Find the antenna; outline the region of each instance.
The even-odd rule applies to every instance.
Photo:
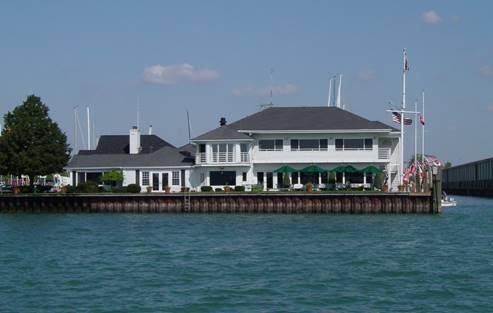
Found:
[[[341,96],[342,80],[342,76],[344,75],[340,74],[339,77],[338,93],[337,94],[336,106],[339,108],[341,108]]]
[[[270,70],[270,104],[272,107],[273,103],[273,76],[274,68],[271,67]]]
[[[188,109],[186,109],[187,118],[188,128],[188,134],[189,144],[191,141],[191,127],[189,113]]]

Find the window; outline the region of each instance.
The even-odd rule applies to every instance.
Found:
[[[352,150],[372,150],[373,146],[373,141],[370,137],[370,139],[336,139],[336,150],[340,151],[341,150],[349,151]]]
[[[278,139],[274,140],[259,140],[259,150],[262,151],[282,151],[283,149],[283,140],[281,139]]]
[[[162,190],[165,190],[166,187],[169,187],[169,182],[168,173],[162,173]]]
[[[206,145],[204,144],[200,144],[199,147],[199,153],[205,153],[206,151]]]
[[[292,140],[291,141],[291,151],[327,151],[328,147],[328,140],[326,139],[294,139]]]
[[[148,186],[149,184],[149,172],[142,172],[142,185],[144,186]]]
[[[210,177],[210,185],[215,186],[222,186],[227,185],[232,186],[236,185],[236,172],[234,171],[212,171],[209,173]]]
[[[180,172],[178,171],[173,171],[172,174],[172,185],[177,186],[180,184],[180,178],[179,180]]]
[[[243,172],[242,175],[242,181],[245,182],[247,181],[247,172]]]

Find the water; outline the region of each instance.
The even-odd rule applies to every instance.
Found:
[[[493,312],[493,200],[457,197],[460,207],[448,209],[441,215],[212,215],[65,214],[54,215],[0,214],[0,312]]]

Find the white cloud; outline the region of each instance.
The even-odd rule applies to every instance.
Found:
[[[270,87],[265,87],[261,88],[257,87],[239,87],[241,88],[236,88],[232,90],[233,95],[238,96],[261,96],[261,97],[270,95]],[[288,83],[283,85],[276,85],[272,86],[272,91],[273,95],[290,95],[298,93],[302,89],[297,85]]]
[[[441,22],[442,20],[442,19],[434,10],[430,10],[422,13],[422,18],[425,23],[430,24],[437,24]]]
[[[371,81],[376,79],[376,74],[374,70],[370,69],[360,71],[357,75],[357,77],[359,80],[366,81]]]
[[[159,64],[150,66],[144,69],[144,73],[143,76],[146,83],[166,85],[171,85],[183,82],[201,82],[214,80],[219,78],[219,74],[217,71],[208,69],[195,69],[191,64],[183,63],[185,64],[169,65],[164,66]]]
[[[493,76],[493,65],[485,65],[481,67],[480,67],[479,71],[481,75],[486,77]]]

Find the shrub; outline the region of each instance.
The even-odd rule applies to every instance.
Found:
[[[65,193],[76,193],[76,187],[71,185],[67,185],[62,188],[62,191]]]
[[[252,192],[263,192],[263,185],[257,184],[258,185],[253,185],[252,188]]]
[[[140,193],[141,191],[141,186],[137,184],[129,184],[126,188],[128,193]]]
[[[20,186],[20,193],[32,193],[34,192],[34,188],[30,186]]]
[[[188,187],[181,187],[181,192],[190,192],[190,188]]]
[[[243,192],[245,191],[245,187],[243,186],[235,186],[234,189],[235,192]]]
[[[124,179],[123,172],[120,170],[112,170],[108,172],[105,172],[101,177],[101,181],[108,184],[112,185],[112,186],[120,184]]]
[[[96,193],[100,192],[100,189],[99,189],[97,184],[93,182],[86,182],[78,185],[75,189],[76,193]]]
[[[223,190],[223,189],[218,187],[218,188],[213,189],[216,191],[214,192],[222,192]]]
[[[127,193],[128,191],[126,187],[115,187],[117,188],[112,188],[111,191],[113,193]]]
[[[201,186],[201,192],[211,192],[213,189],[211,186]]]

